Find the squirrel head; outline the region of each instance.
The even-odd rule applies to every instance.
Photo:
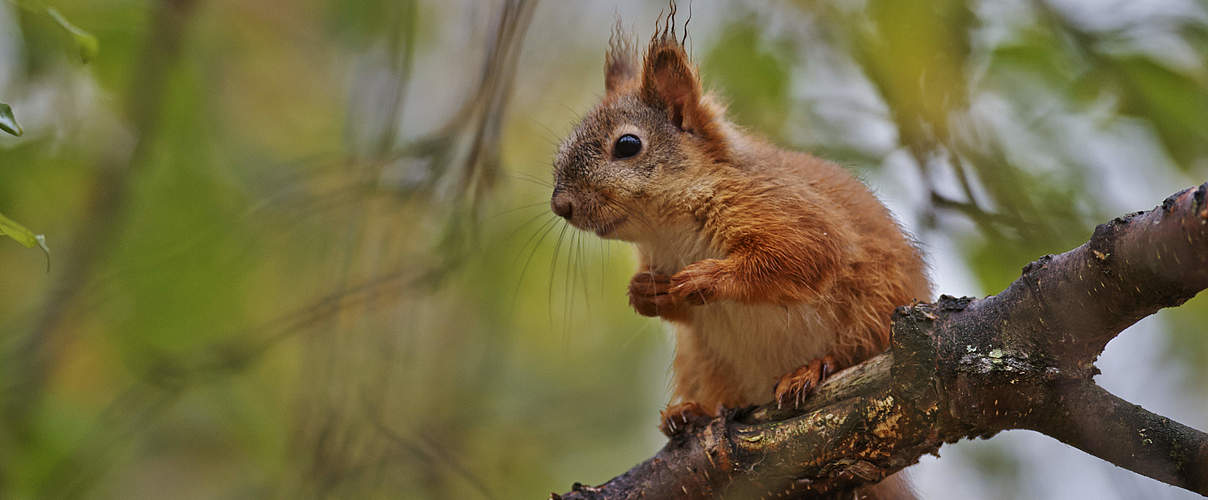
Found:
[[[675,37],[674,6],[664,25],[655,31],[639,67],[636,51],[617,25],[605,58],[605,95],[561,143],[554,162],[554,189],[550,205],[554,212],[580,229],[591,230],[603,237],[637,241],[666,226],[693,216],[687,193],[698,192],[713,169],[727,162],[728,151],[721,106],[703,92],[699,77],[685,50],[683,42]]]

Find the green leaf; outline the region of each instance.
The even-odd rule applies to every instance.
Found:
[[[40,247],[46,256],[48,269],[49,265],[50,251],[46,243],[44,235],[36,234],[20,224],[12,220],[0,213],[0,234],[8,237],[29,248],[36,246]]]
[[[55,22],[72,36],[80,51],[80,55],[83,62],[87,63],[94,59],[99,52],[99,41],[95,36],[73,24],[62,15],[58,10],[53,7],[47,7],[46,12]]]
[[[0,130],[16,136],[20,136],[24,133],[21,127],[14,117],[11,107],[7,104],[0,102]]]

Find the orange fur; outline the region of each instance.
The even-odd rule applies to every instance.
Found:
[[[922,260],[884,206],[859,181],[838,166],[804,153],[782,150],[742,131],[724,118],[724,110],[702,87],[669,17],[650,42],[639,70],[633,48],[619,31],[614,33],[605,63],[606,97],[564,142],[556,160],[554,197],[574,206],[571,224],[607,236],[636,242],[643,266],[630,289],[631,302],[639,312],[653,313],[677,324],[676,397],[709,408],[768,403],[777,377],[822,356],[832,355],[841,369],[887,348],[893,308],[931,296]],[[610,146],[623,134],[636,134],[644,141],[644,150],[634,158],[613,159]],[[650,280],[638,287],[642,273],[670,277],[656,285]]]
[[[782,150],[745,132],[725,119],[724,109],[702,89],[696,72],[673,29],[664,25],[650,42],[640,72],[628,46],[614,41],[606,59],[606,96],[563,143],[556,158],[553,202],[574,226],[635,243],[642,263],[629,288],[630,302],[641,314],[658,315],[676,325],[675,399],[705,411],[771,402],[778,377],[827,355],[838,370],[883,351],[888,345],[891,314],[896,306],[931,298],[922,258],[886,209],[862,183],[838,166],[804,153]],[[637,136],[644,146],[637,155],[620,157],[612,147],[625,134]]]

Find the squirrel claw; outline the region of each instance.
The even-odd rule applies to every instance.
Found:
[[[782,409],[788,404],[795,409],[801,408],[804,401],[811,395],[821,382],[832,374],[836,366],[834,358],[828,355],[813,361],[781,377],[775,387],[775,397],[778,409]]]
[[[708,421],[712,419],[710,413],[706,411],[696,402],[683,402],[670,406],[661,411],[661,422],[659,428],[664,435],[671,437],[687,432],[689,429],[706,425]]]

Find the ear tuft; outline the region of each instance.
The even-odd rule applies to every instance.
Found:
[[[618,17],[609,40],[609,48],[606,53],[605,64],[605,85],[606,93],[613,93],[620,88],[637,77],[636,56],[635,45],[626,34]]]
[[[691,131],[694,124],[691,116],[693,108],[698,106],[701,96],[700,84],[691,66],[681,48],[676,45],[670,45],[659,42],[653,42],[645,60],[643,75],[643,90],[642,97],[649,103],[661,106],[668,111],[669,116],[676,126],[686,131]]]
[[[665,109],[673,123],[681,130],[706,137],[712,136],[716,128],[716,118],[712,107],[704,102],[704,94],[697,73],[688,56],[683,42],[677,38],[675,22],[676,7],[673,1],[668,15],[659,19],[645,57],[642,75],[642,99],[651,105]]]

